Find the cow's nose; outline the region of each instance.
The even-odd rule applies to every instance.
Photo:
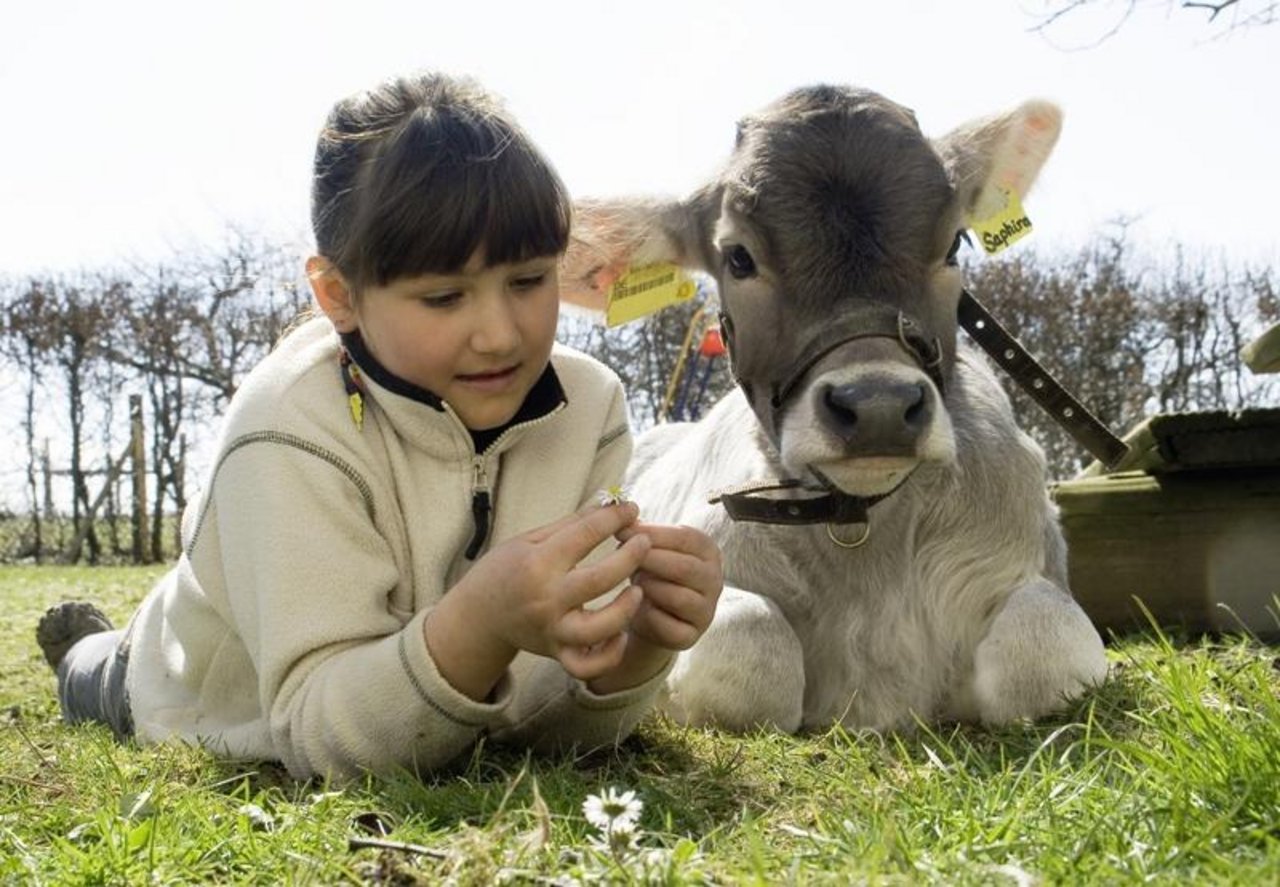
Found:
[[[889,379],[865,379],[846,384],[828,386],[821,392],[819,418],[825,427],[843,440],[850,455],[915,455],[918,441],[932,418],[932,406],[927,387],[923,384]]]

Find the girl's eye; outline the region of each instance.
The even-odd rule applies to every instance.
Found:
[[[724,256],[726,267],[733,278],[741,280],[755,275],[757,269],[753,258],[748,250],[743,245],[732,245],[726,249]]]
[[[527,275],[519,277],[513,280],[512,285],[516,290],[527,290],[536,288],[542,284],[546,279],[546,273],[538,273],[540,274]]]
[[[962,230],[958,231],[945,259],[945,264],[949,266],[958,266],[958,254],[963,243],[971,245],[972,242],[966,230]]]
[[[462,297],[462,292],[448,292],[421,297],[420,301],[429,308],[443,308],[451,306],[457,303]]]

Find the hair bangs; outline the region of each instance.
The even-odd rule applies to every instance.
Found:
[[[356,286],[371,283],[382,286],[402,277],[458,271],[481,248],[486,265],[509,263],[562,252],[568,243],[571,202],[557,174],[520,134],[493,117],[479,120],[436,110],[415,115],[397,137],[369,159],[364,175],[367,193],[354,241],[360,247],[350,269]]]

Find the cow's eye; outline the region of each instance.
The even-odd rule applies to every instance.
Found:
[[[966,230],[962,230],[958,231],[945,259],[945,263],[949,266],[958,266],[958,254],[961,248],[962,244],[971,244],[972,242]]]
[[[732,245],[725,251],[725,263],[731,276],[739,280],[754,276],[756,272],[756,265],[749,251],[741,245]]]

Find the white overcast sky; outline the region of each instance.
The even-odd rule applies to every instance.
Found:
[[[1176,241],[1253,262],[1280,258],[1280,177],[1276,172],[1280,111],[1280,24],[1216,39],[1199,15],[1157,5],[1140,12],[1113,38],[1092,49],[1070,51],[1108,28],[1105,19],[1080,19],[1047,38],[1032,32],[1039,0],[969,0],[963,2],[768,0],[636,0],[632,3],[474,0],[251,2],[216,0],[6,0],[0,33],[0,272],[24,273],[162,258],[180,249],[218,241],[228,223],[263,231],[306,250],[308,177],[315,133],[332,101],[392,73],[423,67],[472,74],[502,96],[559,169],[574,194],[686,193],[713,169],[731,145],[734,120],[794,87],[824,80],[869,86],[912,108],[931,135],[1035,95],[1057,100],[1067,112],[1064,134],[1027,206],[1041,246],[1071,248],[1116,216],[1138,217],[1137,236],[1157,246]]]

